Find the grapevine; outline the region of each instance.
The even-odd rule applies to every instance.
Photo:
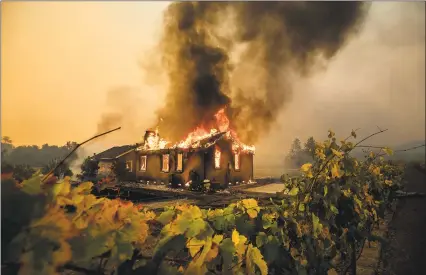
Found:
[[[357,138],[356,131],[352,131],[351,136],[339,142],[330,129],[327,141],[316,143],[313,162],[301,166],[302,177],[285,179],[284,188],[268,205],[261,205],[256,199],[245,199],[222,208],[204,210],[195,205],[181,204],[166,207],[162,212],[155,213],[131,202],[116,199],[98,198],[91,194],[93,186],[89,181],[72,188],[68,177],[60,181],[53,177],[43,178],[39,173],[17,185],[13,179],[2,180],[2,265],[12,274],[55,275],[67,268],[89,274],[319,274],[341,270],[342,264],[349,261],[356,246],[360,247],[364,240],[381,240],[371,234],[371,229],[380,219],[402,185],[403,167],[384,160],[383,156],[392,154],[392,149],[379,147],[377,152],[369,151],[365,159],[361,161],[351,156],[351,151],[356,148],[368,137],[357,143],[348,140]]]

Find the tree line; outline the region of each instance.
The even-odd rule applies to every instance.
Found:
[[[294,139],[290,150],[286,156],[284,161],[287,168],[299,169],[304,163],[312,161],[314,157],[315,151],[315,145],[316,141],[313,137],[309,137],[306,142],[302,146],[302,141],[298,138]]]
[[[13,173],[16,180],[21,181],[28,178],[37,171],[35,170],[40,168],[42,173],[47,173],[56,166],[58,162],[74,148],[77,144],[76,142],[68,141],[65,145],[61,146],[45,144],[41,146],[33,145],[14,146],[13,142],[9,136],[3,136],[1,142],[1,166],[2,174],[7,173]],[[69,161],[65,165],[61,165],[55,172],[55,176],[72,176],[72,172],[69,168],[68,164],[75,160],[77,156],[75,155],[70,157]]]

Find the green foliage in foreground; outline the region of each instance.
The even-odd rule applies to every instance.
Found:
[[[333,269],[339,258],[345,260],[351,251],[351,245],[366,238],[373,238],[370,233],[371,226],[379,220],[401,182],[403,168],[386,162],[380,157],[382,153],[371,152],[363,162],[352,158],[349,153],[357,145],[345,140],[338,142],[330,130],[328,140],[315,145],[314,161],[301,166],[303,177],[286,180],[286,190],[276,195],[282,200],[263,207],[254,199],[245,199],[221,209],[202,210],[196,206],[187,204],[170,206],[160,213],[154,213],[129,202],[99,198],[91,195],[92,183],[86,182],[72,189],[68,177],[59,183],[52,180],[42,183],[39,174],[19,185],[9,180],[2,183],[2,262],[19,264],[19,274],[47,275],[56,274],[65,268],[91,270],[101,274],[137,274],[326,274]],[[383,153],[392,153],[389,149],[383,148]]]

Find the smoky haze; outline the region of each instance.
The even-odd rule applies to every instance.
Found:
[[[258,142],[257,147],[256,166],[270,166],[282,167],[283,155],[287,153],[294,138],[299,137],[303,143],[310,135],[319,140],[325,139],[329,128],[333,129],[339,137],[346,137],[352,129],[359,128],[358,136],[363,137],[377,131],[377,126],[390,129],[386,132],[368,140],[367,144],[397,147],[409,143],[421,145],[425,140],[425,3],[405,2],[382,3],[374,2],[371,7],[362,32],[349,43],[330,63],[327,69],[309,78],[293,80],[293,89],[297,90],[291,102],[280,114],[272,131]]]
[[[154,108],[152,104],[147,104],[148,100],[141,89],[137,87],[125,86],[118,86],[107,91],[104,112],[99,115],[100,116],[97,127],[92,136],[100,134],[121,126],[121,129],[100,137],[84,145],[84,148],[80,147],[76,152],[78,157],[70,164],[73,171],[77,174],[81,165],[86,157],[91,156],[95,153],[101,152],[107,148],[113,146],[120,146],[128,144],[134,144],[142,141],[144,131],[154,119]]]
[[[359,20],[350,27],[333,56],[327,59],[313,52],[305,56],[312,59],[305,65],[310,70],[303,72],[304,67],[292,65],[300,58],[293,59],[287,64],[280,64],[280,70],[274,71],[276,79],[272,79],[262,64],[263,49],[256,50],[256,41],[241,43],[235,24],[226,24],[237,20],[236,7],[226,8],[224,15],[208,13],[208,27],[221,35],[221,39],[215,36],[215,43],[208,41],[212,45],[211,57],[217,52],[227,54],[227,59],[214,59],[227,70],[228,74],[214,75],[212,79],[220,79],[220,89],[212,101],[216,105],[204,113],[207,117],[223,104],[230,104],[234,113],[232,121],[242,137],[257,130],[255,166],[257,177],[265,166],[282,174],[284,156],[288,151],[294,138],[299,137],[303,143],[310,135],[319,140],[325,139],[329,128],[333,129],[338,137],[346,137],[352,129],[360,128],[358,136],[365,136],[377,130],[377,126],[390,130],[369,140],[369,144],[395,146],[413,141],[425,141],[425,2],[373,2],[367,13],[360,12]],[[173,3],[165,13],[165,25],[162,42],[143,58],[145,81],[152,88],[145,91],[131,88],[130,96],[113,96],[112,104],[107,105],[105,115],[116,114],[128,122],[122,124],[123,129],[107,136],[108,147],[138,142],[147,126],[156,126],[160,117],[164,118],[159,130],[161,135],[180,139],[204,117],[196,115],[204,110],[197,105],[195,90],[191,88],[195,78],[194,72],[195,56],[191,60],[188,56],[175,54],[177,49],[184,50],[181,39],[189,45],[196,40],[175,33],[175,37],[169,37],[176,45],[168,44],[163,41],[173,26],[172,11],[178,3]],[[244,101],[259,101],[261,107],[274,116],[265,124],[261,112],[254,108],[248,111],[253,118],[247,119],[239,109],[244,109]],[[265,83],[276,81],[277,89],[271,89],[270,98],[266,97]],[[213,27],[211,22],[219,24],[222,19],[225,26]],[[276,110],[267,110],[274,105],[282,106]],[[161,60],[169,65],[158,66]],[[328,52],[320,47],[323,56]],[[144,97],[149,93],[153,95],[150,99]],[[250,56],[249,47],[255,52]],[[126,131],[129,124],[132,130]],[[361,11],[366,7],[359,6]]]
[[[260,136],[268,132],[282,110],[292,98],[294,77],[305,77],[322,68],[360,29],[370,4],[359,2],[180,2],[171,4],[164,13],[164,30],[159,49],[163,57],[162,64],[168,78],[168,90],[163,107],[158,111],[158,122],[161,135],[172,140],[179,140],[198,125],[210,126],[212,115],[225,106],[232,125],[241,139],[247,143],[256,143]]]

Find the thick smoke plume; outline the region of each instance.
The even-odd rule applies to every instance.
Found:
[[[282,109],[291,98],[292,75],[306,76],[325,65],[345,44],[348,39],[358,31],[365,17],[369,5],[361,2],[180,2],[171,4],[165,12],[164,33],[160,43],[163,65],[168,77],[168,91],[164,107],[157,112],[161,135],[173,140],[178,140],[199,125],[209,126],[213,114],[221,108],[225,107],[232,124],[242,140],[248,143],[255,143],[262,132],[268,131]]]

